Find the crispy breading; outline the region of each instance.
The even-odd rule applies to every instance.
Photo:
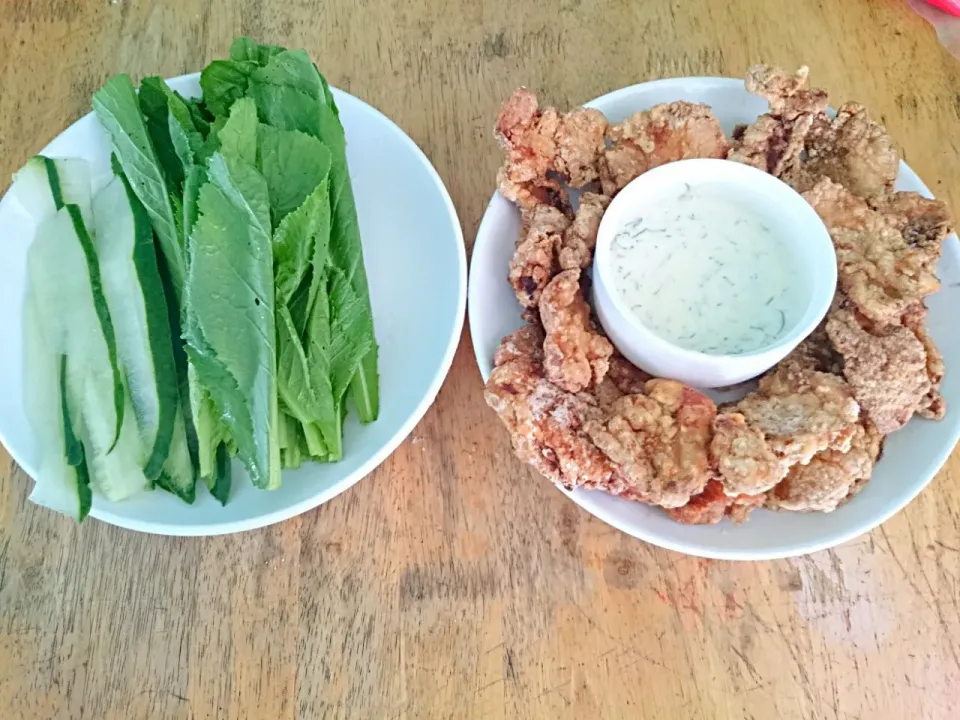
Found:
[[[566,393],[547,380],[539,363],[529,358],[514,358],[495,368],[486,384],[485,397],[487,404],[494,409],[510,433],[512,444],[518,456],[550,480],[569,489],[576,487],[598,488],[614,484],[620,469],[592,443],[583,430],[584,423],[602,419],[601,411],[588,396]]]
[[[929,419],[939,420],[945,416],[946,408],[946,402],[939,390],[942,381],[945,373],[945,364],[941,353],[927,330],[926,323],[927,308],[923,305],[915,305],[904,314],[903,319],[904,326],[911,330],[924,347],[927,363],[927,375],[930,382],[930,389],[921,400],[917,408],[917,413]]]
[[[653,377],[633,364],[615,350],[609,360],[609,368],[602,381],[593,389],[593,393],[601,407],[609,408],[612,403],[624,395],[640,394],[644,392],[645,383]]]
[[[767,505],[774,508],[803,512],[830,512],[856,492],[870,476],[881,449],[882,435],[872,425],[858,423],[855,427],[848,451],[830,449],[820,452],[806,464],[795,465],[781,482],[767,494]]]
[[[526,324],[501,340],[494,356],[494,366],[500,366],[512,360],[527,359],[542,363],[543,358],[543,343],[545,336],[543,328],[537,324]]]
[[[626,395],[612,403],[609,416],[586,422],[586,432],[596,445],[612,460],[621,466],[623,476],[629,484],[631,496],[665,507],[679,507],[686,504],[691,496],[701,492],[712,475],[708,450],[716,408],[709,398],[690,388],[671,380],[656,379],[646,382],[644,394]]]
[[[608,121],[598,110],[578,108],[568,113],[560,113],[553,107],[540,108],[536,96],[525,88],[518,88],[503,105],[495,127],[495,136],[507,156],[498,174],[499,187],[502,194],[522,207],[532,207],[539,204],[566,207],[568,198],[557,180],[549,175],[555,174],[573,187],[582,187],[599,178],[598,157],[604,147]]]
[[[789,173],[792,169],[800,164],[801,155],[804,150],[806,136],[813,123],[813,115],[804,113],[793,120],[766,114],[758,117],[756,121],[734,137],[727,159],[749,165],[779,177]]]
[[[785,467],[808,462],[816,453],[828,448],[842,448],[848,443],[860,410],[850,387],[843,378],[803,368],[795,363],[781,362],[775,371],[760,380],[758,389],[733,406],[732,411],[741,413],[749,425],[763,433],[770,448]]]
[[[694,495],[686,505],[676,508],[665,509],[665,513],[672,519],[683,524],[716,524],[726,516],[738,525],[745,522],[753,509],[763,506],[766,495],[740,495],[732,498],[726,494],[722,483],[715,479],[709,481],[701,493]]]
[[[743,415],[738,413],[721,413],[714,420],[714,433],[710,446],[710,458],[717,471],[725,493],[729,496],[756,495],[769,489],[782,479],[785,469],[782,462],[773,452],[759,429],[748,426]]]
[[[943,241],[953,230],[953,221],[948,209],[942,201],[926,198],[915,192],[897,192],[869,199],[869,205],[882,215],[887,223],[901,232],[906,243],[913,247],[918,247],[933,251],[938,259]]]
[[[603,194],[612,197],[632,180],[648,170],[673,161],[695,158],[725,158],[730,146],[717,119],[707,105],[678,101],[673,103],[661,104],[631,116],[621,123],[611,126],[609,133],[613,144],[601,154],[600,171]]]
[[[827,108],[827,93],[821,89],[812,89],[807,86],[809,68],[805,66],[801,67],[792,75],[775,66],[760,64],[751,67],[748,71],[745,80],[745,86],[748,91],[766,99],[770,107],[770,114],[792,118],[800,114],[821,113]]]
[[[808,133],[806,145],[807,155],[805,166],[812,174],[825,176],[841,184],[858,196],[869,197],[891,192],[899,169],[900,158],[891,138],[880,124],[872,120],[866,108],[856,103],[846,103],[838,109],[836,117],[832,120],[822,115]]]
[[[812,333],[799,343],[797,347],[785,358],[785,362],[792,363],[806,369],[838,375],[842,374],[842,357],[837,353],[826,332],[826,320],[824,320]]]
[[[831,314],[826,326],[828,335],[837,350],[844,358],[843,372],[865,414],[883,434],[895,431],[907,423],[932,387],[927,368],[927,355],[923,344],[909,328],[898,325],[872,326],[865,320],[860,320],[852,309],[842,309]]]
[[[592,261],[594,248],[596,244],[598,231],[603,216],[611,200],[603,195],[587,192],[581,196],[579,206],[573,221],[564,232],[560,249],[558,255],[559,265],[562,270],[587,268]]]
[[[804,195],[827,225],[835,246],[838,264],[838,283],[841,289],[865,316],[875,322],[886,324],[899,324],[901,316],[910,306],[922,302],[923,298],[939,289],[939,282],[935,273],[943,237],[930,237],[927,219],[913,218],[893,212],[897,205],[891,203],[884,207],[885,212],[879,212],[841,186],[825,178]],[[906,232],[912,237],[922,237],[924,242],[907,240]]]
[[[570,220],[564,213],[548,205],[538,205],[521,211],[521,234],[509,266],[508,279],[522,308],[534,308],[538,306],[543,289],[559,270],[558,254],[562,241],[562,233],[570,226]]]
[[[609,340],[596,330],[590,317],[590,309],[584,297],[580,282],[580,269],[562,271],[553,278],[543,291],[539,305],[541,318],[546,334],[544,345],[544,367],[549,380],[568,392],[576,393],[601,382],[606,374],[613,348]]]

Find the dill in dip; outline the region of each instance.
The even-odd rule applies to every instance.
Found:
[[[610,255],[616,292],[644,326],[666,340],[685,349],[718,355],[734,355],[752,352],[774,343],[794,326],[800,314],[800,293],[792,277],[791,253],[775,236],[761,214],[715,187],[692,188],[688,185],[684,191],[642,208],[615,234]]]

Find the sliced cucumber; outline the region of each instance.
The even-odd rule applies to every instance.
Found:
[[[89,512],[92,498],[82,445],[74,432],[66,401],[65,388],[66,356],[53,354],[40,333],[40,319],[31,287],[25,301],[24,328],[24,363],[30,372],[29,382],[24,383],[24,400],[27,417],[38,439],[40,459],[35,485],[30,496],[31,501],[82,521]]]
[[[37,235],[28,253],[28,271],[35,311],[42,322],[37,325],[48,350],[55,357],[66,355],[65,371],[61,378],[69,427],[81,443],[91,486],[111,500],[120,500],[148,487],[148,481],[140,470],[142,454],[135,416],[125,391],[117,357],[116,339],[109,309],[103,290],[99,266],[93,244],[77,206],[68,204],[40,224]],[[77,460],[75,451],[68,460]]]
[[[144,449],[144,473],[151,481],[158,478],[168,457],[178,408],[177,382],[166,303],[158,269],[151,224],[144,208],[122,178],[116,177],[93,200],[95,227],[94,241],[103,283],[103,292],[116,331],[118,360],[126,382]]]
[[[65,159],[55,159],[42,156],[33,156],[14,177],[11,192],[30,216],[39,224],[52,215],[66,204],[74,204],[79,208],[85,223],[90,227],[91,213],[91,186],[89,165],[85,160],[77,158]]]

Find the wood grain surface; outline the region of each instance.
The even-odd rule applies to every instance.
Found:
[[[405,444],[374,474],[320,509],[263,531],[206,539],[174,539],[133,534],[92,520],[82,526],[26,503],[30,479],[0,452],[0,717],[29,719],[374,718],[471,718],[857,719],[957,717],[960,695],[960,455],[911,506],[866,537],[804,559],[748,564],[703,561],[670,553],[628,538],[586,514],[514,460],[506,435],[483,403],[480,378],[465,337],[437,403]],[[739,75],[754,61],[812,65],[814,80],[840,99],[856,98],[878,113],[924,180],[960,212],[960,65],[940,48],[932,31],[899,0],[553,1],[482,0],[170,0],[6,0],[0,10],[0,174],[3,178],[90,107],[91,93],[112,73],[180,75],[223,55],[237,33],[308,50],[334,84],[376,105],[408,132],[434,162],[455,202],[470,243],[492,189],[498,160],[490,129],[500,102],[518,83],[534,87],[552,104],[571,105],[634,82],[677,75]]]

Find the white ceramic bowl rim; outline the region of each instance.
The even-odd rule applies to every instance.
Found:
[[[836,255],[828,230],[811,205],[791,187],[769,173],[742,163],[721,159],[689,159],[666,164],[650,170],[631,181],[617,194],[604,214],[599,227],[593,266],[595,281],[603,284],[615,310],[637,335],[640,343],[666,348],[672,356],[720,364],[741,361],[767,354],[782,348],[791,348],[812,332],[825,316],[834,298],[837,278]],[[823,268],[823,273],[803,274],[802,281],[811,288],[807,307],[794,323],[792,329],[772,342],[748,352],[736,354],[710,354],[678,346],[649,329],[628,307],[609,276],[610,266],[608,260],[612,242],[621,226],[621,216],[633,212],[622,208],[642,201],[642,195],[650,186],[657,185],[661,187],[701,181],[705,176],[711,181],[722,180],[727,183],[746,186],[767,196],[773,205],[790,211],[790,218],[802,215],[804,251],[813,255],[815,266]],[[781,235],[794,244],[800,242],[796,228],[790,227]],[[787,215],[777,215],[779,220]]]

